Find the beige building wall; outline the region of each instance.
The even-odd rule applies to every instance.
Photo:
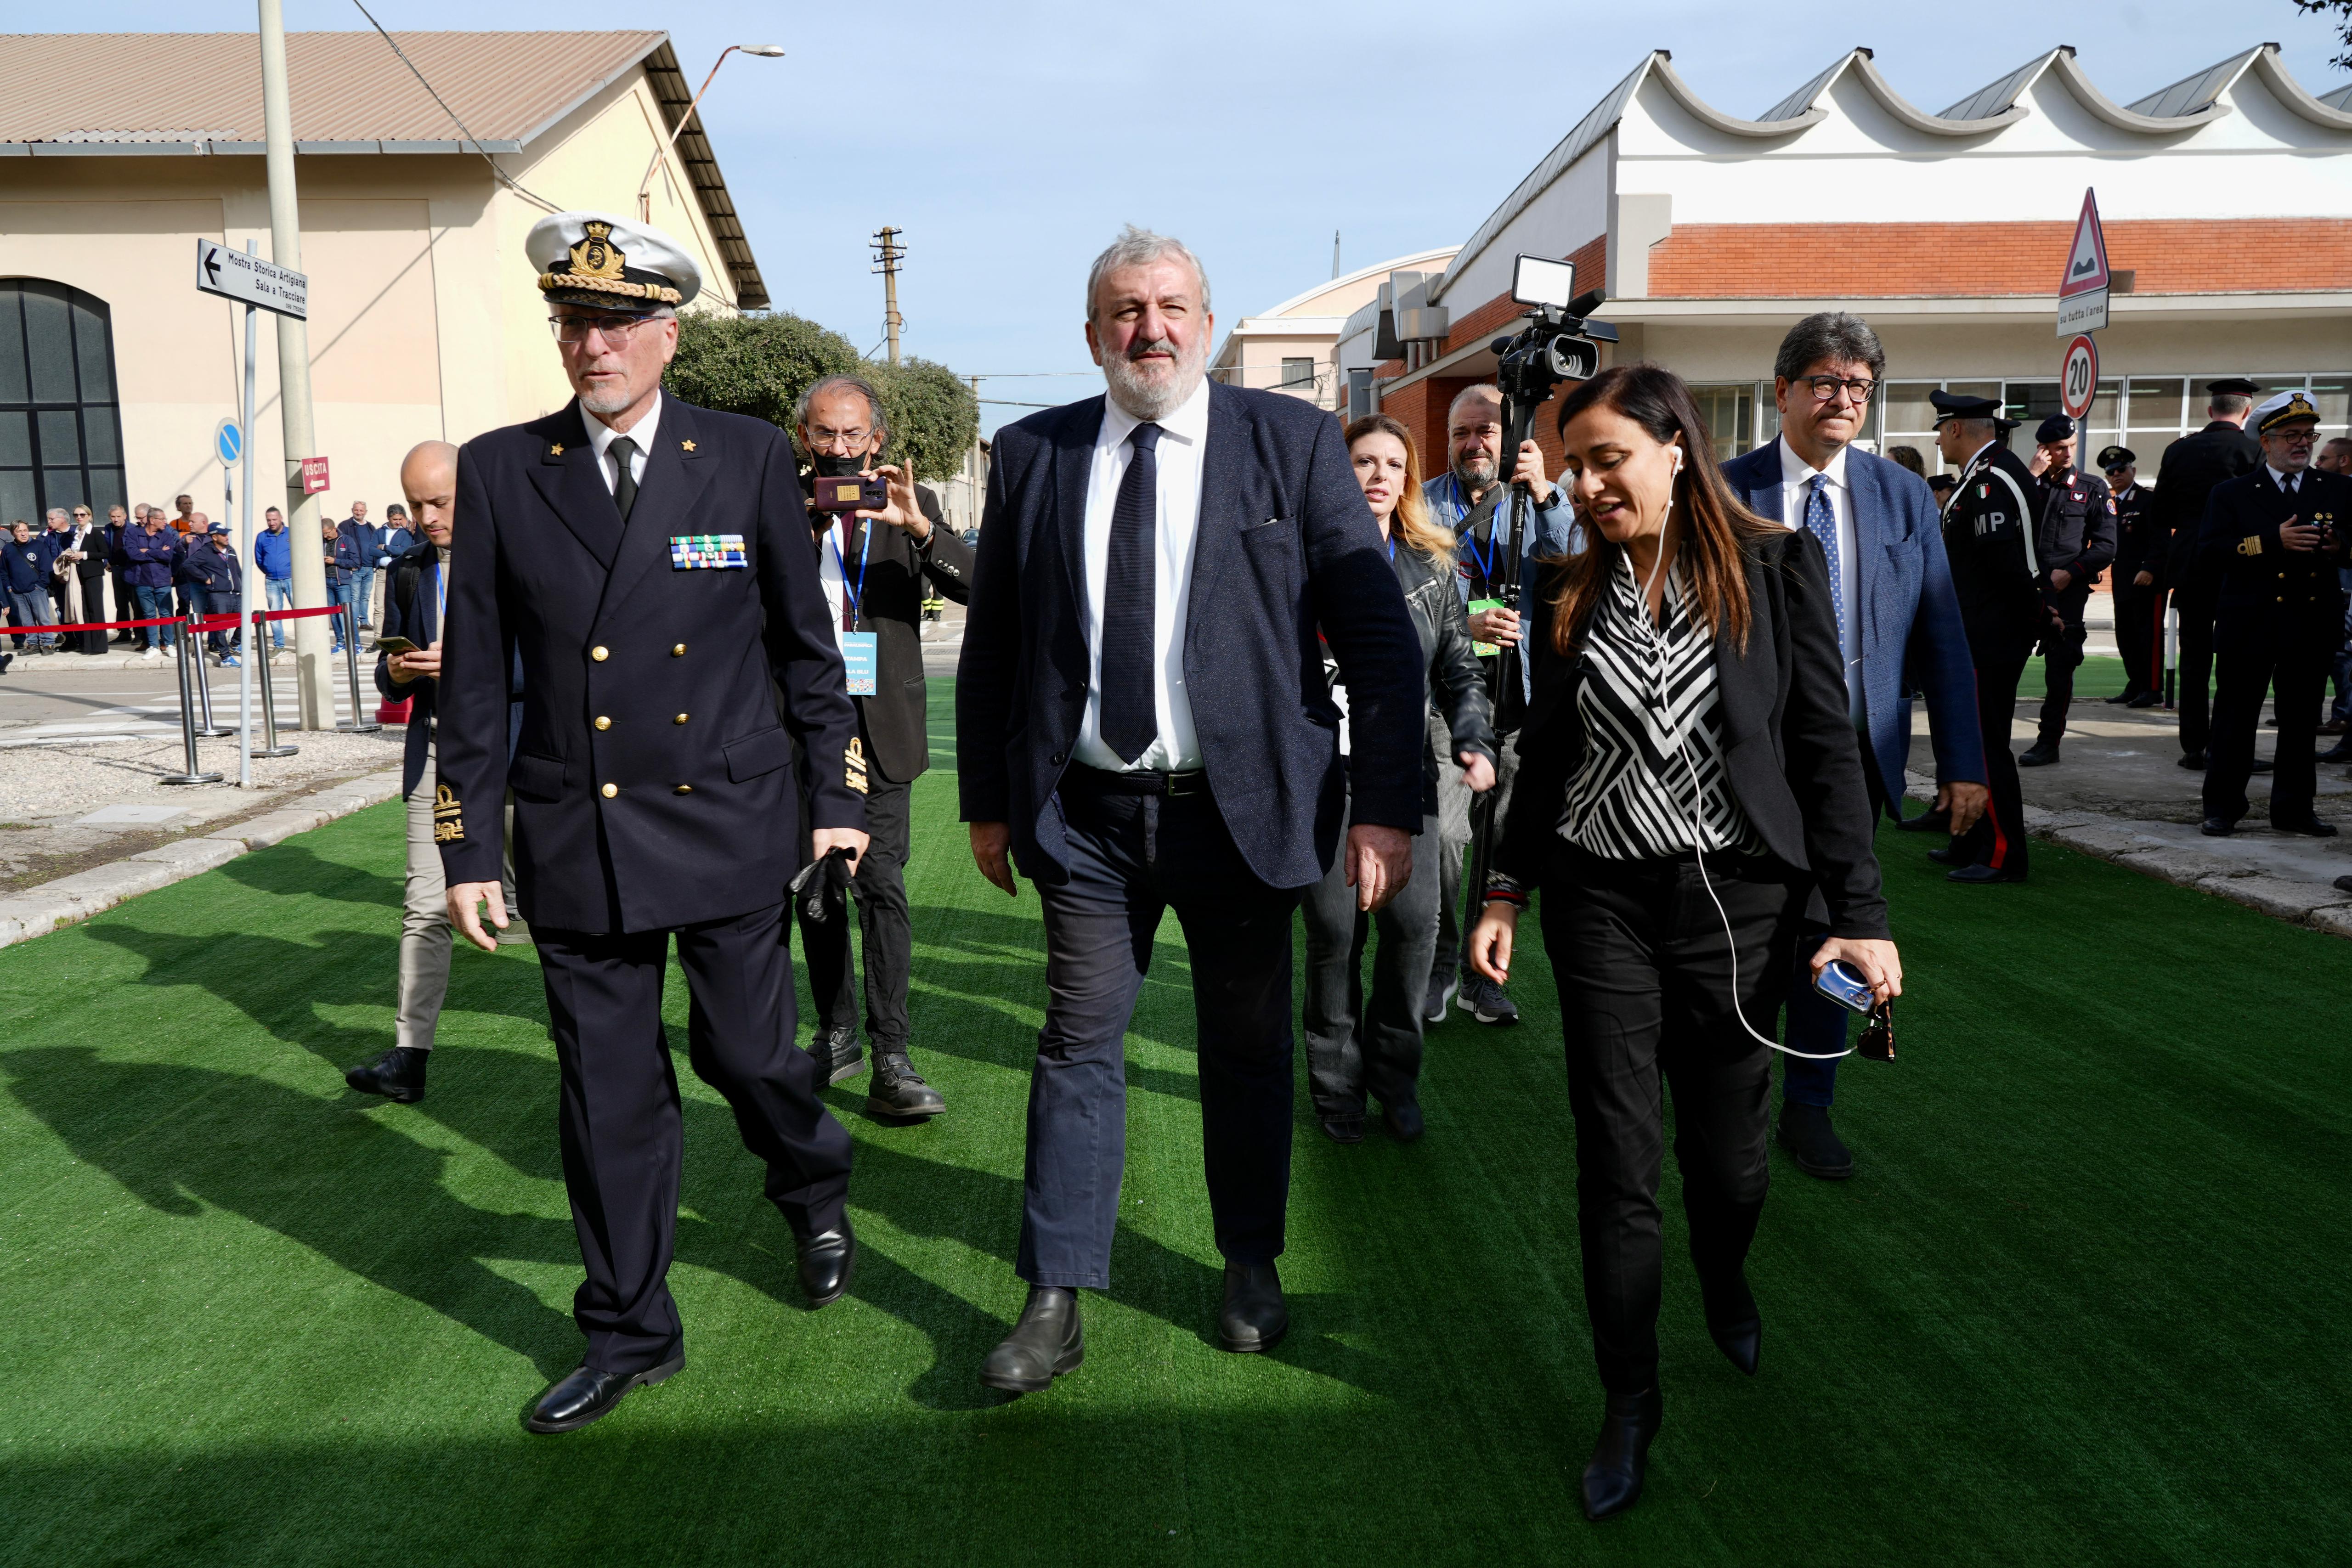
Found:
[[[397,496],[398,460],[418,440],[459,440],[554,410],[569,399],[522,241],[542,210],[498,184],[479,155],[302,154],[297,160],[303,269],[310,279],[309,336],[315,429],[332,479],[321,514],[340,518],[360,499],[377,518]],[[0,276],[49,278],[95,296],[110,308],[130,500],[166,504],[184,491],[209,516],[223,516],[223,475],[210,450],[214,426],[237,409],[244,310],[194,286],[197,237],[271,255],[265,158],[248,155],[152,157],[117,154],[0,160]],[[518,182],[559,205],[635,214],[637,183],[664,137],[659,107],[640,68],[618,78],[501,164]],[[691,248],[706,269],[700,308],[734,309],[734,287],[681,165],[669,154],[653,182],[653,221]],[[283,503],[276,318],[261,314],[257,341],[256,507]]]

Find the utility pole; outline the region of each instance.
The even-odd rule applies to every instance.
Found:
[[[898,308],[896,281],[900,263],[908,253],[900,241],[902,231],[886,225],[873,238],[876,258],[872,270],[884,276],[886,294],[886,329],[888,363],[895,367],[900,363],[900,339],[904,321]]]
[[[1341,267],[1340,231],[1335,228],[1331,276],[1336,280],[1341,274]]]
[[[291,536],[292,594],[296,608],[319,608],[327,602],[319,509],[301,482],[302,459],[316,454],[305,319],[277,314],[288,528]],[[294,155],[281,0],[258,0],[261,62],[273,262],[298,272],[301,267]],[[320,617],[304,617],[293,622],[301,728],[322,729],[333,727],[332,673],[329,632]],[[267,656],[257,639],[247,657]]]

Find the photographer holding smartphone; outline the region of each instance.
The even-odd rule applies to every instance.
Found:
[[[1587,1516],[1599,1520],[1633,1505],[1662,1417],[1657,1329],[1663,1268],[1658,1193],[1664,1092],[1676,1103],[1675,1147],[1708,1333],[1734,1365],[1752,1375],[1760,1354],[1760,1312],[1743,1273],[1768,1185],[1769,1049],[1809,897],[1819,887],[1830,927],[1812,965],[1845,964],[1881,1004],[1902,989],[1872,843],[1873,816],[1847,697],[1832,584],[1819,539],[1754,515],[1728,489],[1689,389],[1669,371],[1639,364],[1605,370],[1566,393],[1559,417],[1583,548],[1545,572],[1530,642],[1536,662],[1518,781],[1467,956],[1482,976],[1507,980],[1519,912],[1533,888],[1544,889],[1544,935],[1559,996],[1577,1149],[1584,1288],[1607,1413],[1581,1487]]]

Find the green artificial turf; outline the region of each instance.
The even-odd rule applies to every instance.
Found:
[[[347,1093],[339,1073],[390,1043],[402,849],[397,806],[380,807],[0,956],[0,1313],[10,1331],[0,1418],[0,1561],[49,1564],[534,1563],[2317,1563],[2339,1561],[2352,1523],[2347,994],[2352,945],[2039,844],[2030,886],[1955,890],[1907,837],[1882,840],[1909,978],[1895,1065],[1848,1063],[1838,1112],[1860,1173],[1831,1186],[1777,1163],[1751,1273],[1768,1323],[1760,1376],[1738,1377],[1703,1333],[1671,1174],[1663,1368],[1667,1422],[1639,1509],[1596,1529],[1574,1500],[1600,1408],[1580,1289],[1569,1117],[1548,968],[1530,940],[1514,988],[1528,1021],[1499,1031],[1455,1017],[1431,1033],[1422,1144],[1328,1145],[1300,1105],[1286,1278],[1296,1327],[1270,1357],[1223,1355],[1211,1337],[1219,1281],[1202,1185],[1185,956],[1168,925],[1130,1039],[1129,1152],[1113,1290],[1086,1299],[1088,1363],[1048,1394],[1007,1404],[973,1376],[1023,1299],[1013,1272],[1027,1067],[1044,990],[1034,892],[1008,902],[969,868],[947,749],[919,789],[914,1040],[950,1113],[915,1129],[867,1122],[858,1082],[830,1093],[859,1145],[851,1204],[866,1252],[853,1296],[816,1315],[799,1305],[787,1237],[718,1098],[691,1079],[676,1287],[688,1329],[687,1371],[578,1436],[527,1437],[518,1414],[580,1351],[567,1309],[579,1270],[556,1158],[553,1068],[530,950],[459,955],[428,1099],[406,1109]]]

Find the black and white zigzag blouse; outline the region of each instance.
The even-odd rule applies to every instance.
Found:
[[[1714,643],[1679,561],[1669,572],[1661,601],[1665,619],[1654,639],[1643,626],[1648,615],[1629,558],[1621,552],[1606,591],[1593,611],[1585,643],[1577,701],[1586,741],[1581,766],[1570,781],[1559,831],[1570,842],[1612,860],[1664,859],[1693,850],[1760,853],[1763,844],[1731,787],[1722,752],[1720,700]],[[1694,807],[1704,838],[1693,846]]]

